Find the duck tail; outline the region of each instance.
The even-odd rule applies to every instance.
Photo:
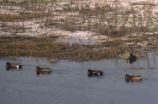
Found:
[[[102,72],[101,70],[100,75],[103,76],[104,74],[103,70]]]
[[[20,64],[19,66],[20,70],[24,65]]]

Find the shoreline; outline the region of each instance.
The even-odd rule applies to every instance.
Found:
[[[127,42],[126,41],[118,39],[116,39],[112,41],[108,41],[104,43],[100,44],[89,45],[79,44],[72,44],[61,42],[56,42],[57,37],[45,38],[28,37],[20,36],[14,36],[10,37],[0,37],[0,42],[1,46],[0,51],[0,56],[27,56],[44,57],[53,58],[70,60],[79,61],[98,60],[102,59],[117,58],[122,58],[121,55],[128,53],[133,53],[137,55],[139,57],[143,57],[143,55],[141,51],[145,51],[147,50],[149,51],[156,50],[158,47],[157,48],[154,44],[152,45],[147,45],[149,46],[145,48],[137,46],[136,44],[128,44],[130,45],[124,44]],[[137,40],[129,40],[132,41],[139,41]]]

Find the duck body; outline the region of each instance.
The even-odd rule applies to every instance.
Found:
[[[37,65],[36,70],[37,75],[42,74],[50,74],[52,72],[50,68],[42,68],[38,66]]]
[[[126,74],[125,77],[125,81],[127,82],[131,82],[129,81],[133,82],[137,82],[142,81],[142,77],[140,76],[138,76]]]
[[[100,70],[94,70],[88,69],[88,77],[97,76],[103,76],[103,74],[104,72]]]
[[[6,64],[6,68],[7,70],[12,69],[18,69],[16,70],[22,69],[22,67],[23,65],[17,63],[13,63],[7,62]]]
[[[137,57],[131,53],[130,54],[129,59],[129,63],[132,63],[136,61],[137,59]]]

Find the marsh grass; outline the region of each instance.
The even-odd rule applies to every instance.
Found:
[[[116,58],[120,56],[118,55],[127,51],[129,52],[133,52],[135,51],[133,47],[122,46],[116,47],[118,48],[113,47],[105,49],[94,50],[94,49],[92,48],[97,46],[89,45],[85,45],[75,44],[71,45],[66,43],[59,42],[55,42],[54,39],[42,38],[23,37],[11,37],[7,38],[5,37],[1,37],[0,40],[1,47],[0,50],[0,56],[33,56],[44,57],[48,57],[62,59],[66,59],[79,61],[96,60],[107,58]]]
[[[91,8],[89,4],[81,4],[83,5],[78,4],[80,0],[16,0],[2,0],[1,2],[0,0],[0,5],[17,6],[21,7],[25,10],[27,11],[28,10],[37,11],[39,12],[25,13],[21,13],[20,15],[8,14],[0,14],[0,21],[6,22],[26,20],[28,19],[41,18],[46,18],[47,20],[48,16],[50,18],[46,21],[45,26],[50,26],[55,27],[60,29],[74,32],[75,31],[91,31],[99,35],[107,35],[113,37],[118,37],[126,35],[135,32],[152,32],[157,31],[157,25],[156,27],[154,23],[156,23],[157,19],[152,17],[153,9],[153,5],[131,5],[130,9],[125,9],[127,8],[122,7],[121,0],[115,0],[109,4],[105,2],[102,7],[96,4],[94,8]],[[61,20],[56,16],[52,16],[53,12],[57,13],[58,16],[62,13],[79,13],[76,17],[76,15],[65,16],[64,18],[66,19],[61,18]],[[41,13],[45,11],[49,11],[47,14]],[[60,5],[60,4],[64,3],[64,5]],[[58,11],[59,9],[60,7],[60,12]]]
[[[120,0],[114,0],[111,5],[106,2],[101,6],[100,6],[96,4],[94,8],[91,8],[89,4],[84,4],[80,5],[78,0],[46,0],[21,0],[15,1],[11,0],[5,0],[2,2],[0,2],[1,5],[17,6],[18,8],[18,6],[22,8],[26,11],[28,10],[33,12],[28,13],[26,12],[18,14],[0,14],[0,21],[7,22],[18,21],[22,21],[30,19],[39,18],[43,18],[45,26],[49,28],[50,27],[54,27],[60,29],[74,32],[75,31],[90,31],[95,33],[98,35],[107,35],[111,37],[118,37],[123,36],[136,32],[152,32],[157,31],[157,26],[154,24],[157,19],[152,18],[152,12],[153,6],[149,6],[145,5],[143,6],[139,6],[131,5],[130,9],[125,9],[120,2]],[[65,12],[64,18],[61,18],[60,15]],[[72,16],[67,14],[72,13]],[[44,11],[46,12],[47,11],[49,13],[44,13]],[[78,13],[77,15],[73,15],[74,12],[74,14]],[[63,3],[63,5],[59,5]]]

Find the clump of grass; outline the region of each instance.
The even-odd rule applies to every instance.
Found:
[[[126,51],[125,53],[119,55],[119,57],[124,59],[128,60],[129,56],[130,58],[130,53]]]
[[[125,41],[126,42],[130,42],[128,43],[133,42],[142,42],[143,40],[143,38],[135,37],[130,37],[130,38]]]
[[[112,39],[114,40],[110,40],[103,43],[104,46],[110,47],[114,47],[122,45],[124,42],[124,40],[118,39]]]
[[[41,18],[46,16],[46,13],[42,13],[41,11],[41,13],[37,12],[32,12],[24,14],[25,18],[23,19],[28,19]]]
[[[13,14],[15,15],[11,14],[4,14],[0,13],[0,21],[6,22],[9,21],[19,20],[21,17],[20,15]]]

